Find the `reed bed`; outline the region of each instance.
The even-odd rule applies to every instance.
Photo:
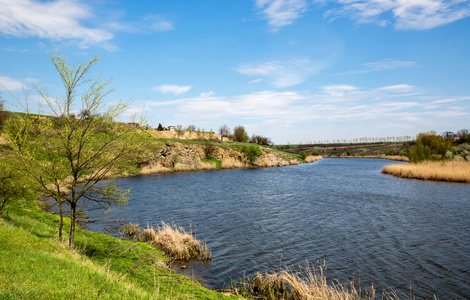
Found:
[[[215,163],[207,162],[198,162],[198,169],[201,170],[214,170],[216,169],[216,165]]]
[[[194,259],[205,260],[211,260],[211,253],[206,244],[195,239],[192,233],[187,233],[182,227],[175,224],[167,224],[162,221],[161,225],[156,230],[152,227],[147,226],[147,227],[143,232],[142,240],[149,243],[165,252],[173,259],[186,260]]]
[[[243,168],[247,166],[243,163],[239,161],[234,161],[227,159],[223,159],[222,162],[221,167],[219,168],[224,169]]]
[[[440,181],[457,182],[461,182],[470,183],[470,161],[463,161],[452,160],[448,161],[428,161],[415,164],[416,163],[404,164],[396,164],[384,166],[381,171],[382,173],[404,178]]]
[[[140,174],[143,175],[149,175],[153,174],[169,172],[169,169],[160,165],[157,163],[152,163],[152,164],[145,166],[141,169]]]
[[[187,165],[180,163],[176,163],[173,168],[175,172],[178,172],[191,171],[196,169],[192,166]]]
[[[309,155],[304,159],[305,163],[310,163],[323,159],[323,157],[322,156],[314,155]]]
[[[236,294],[257,299],[262,299],[311,300],[333,299],[340,300],[365,299],[376,299],[376,290],[372,285],[369,290],[361,288],[358,284],[353,281],[346,285],[336,282],[328,282],[325,273],[326,267],[311,268],[308,264],[306,268],[300,267],[297,271],[291,268],[287,268],[277,272],[272,272],[258,273],[250,279],[243,278],[242,283],[232,283],[232,291]],[[382,295],[382,299],[401,299],[396,293],[384,291]],[[412,296],[404,298],[412,299]]]
[[[368,289],[362,289],[358,283],[353,280],[346,285],[336,281],[329,282],[326,278],[326,265],[311,268],[307,263],[306,267],[299,267],[298,269],[286,268],[278,272],[272,272],[258,273],[249,279],[244,276],[241,283],[232,282],[232,292],[236,294],[257,299],[281,300],[328,300],[333,299],[337,300],[376,299],[376,290],[373,285]],[[383,291],[381,298],[386,300],[405,299],[413,299],[413,295],[404,295],[401,297],[394,291]]]

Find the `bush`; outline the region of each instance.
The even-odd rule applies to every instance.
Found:
[[[429,132],[419,133],[416,138],[414,147],[411,149],[409,157],[411,161],[415,163],[427,160],[438,160],[445,157],[446,153],[452,149],[453,144],[451,138],[445,138],[441,136],[437,135],[435,131],[431,131]]]
[[[209,143],[204,146],[204,153],[206,158],[212,158],[214,154],[214,153],[216,150],[216,146],[215,146],[212,144]]]
[[[317,151],[312,151],[311,155],[315,156],[319,156],[319,152]]]
[[[233,131],[232,140],[236,141],[237,142],[245,142],[249,140],[248,134],[245,129],[244,126],[238,125],[240,126],[236,126]]]
[[[271,139],[263,136],[257,135],[253,135],[250,140],[249,142],[261,145],[268,146],[272,144],[272,143]]]
[[[386,157],[387,156],[391,156],[395,155],[395,151],[394,151],[391,149],[385,152]]]
[[[253,164],[256,159],[263,154],[261,150],[260,150],[258,146],[251,145],[249,146],[246,145],[242,147],[241,151],[245,156],[250,163]]]
[[[160,122],[157,128],[157,131],[163,131],[164,129],[161,123]]]
[[[301,154],[300,152],[300,157],[302,160],[306,160],[304,159],[309,155],[307,153],[303,152]]]

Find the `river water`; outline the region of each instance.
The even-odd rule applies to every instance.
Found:
[[[211,288],[223,288],[229,286],[231,279],[239,280],[243,274],[250,275],[267,270],[278,270],[280,265],[287,266],[326,263],[328,277],[344,282],[354,277],[360,279],[362,288],[368,288],[373,283],[378,290],[389,289],[408,295],[411,287],[415,298],[432,298],[435,294],[439,299],[470,298],[470,185],[463,184],[402,179],[380,173],[381,167],[394,162],[378,159],[347,159],[331,158],[308,164],[277,168],[222,170],[167,174],[116,179],[121,188],[134,188],[128,205],[124,207],[114,207],[105,212],[88,207],[90,220],[101,220],[87,225],[91,231],[104,231],[110,225],[107,219],[118,219],[144,226],[148,224],[156,226],[162,221],[175,223],[196,232],[197,238],[207,243],[212,255],[211,263],[191,262],[185,272]]]

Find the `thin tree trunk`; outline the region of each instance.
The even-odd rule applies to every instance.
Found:
[[[69,241],[69,248],[73,251],[75,247],[74,242],[75,231],[76,213],[76,204],[72,202],[71,205],[71,225]]]
[[[63,222],[63,209],[62,211],[63,206],[63,202],[61,202],[63,201],[59,202],[59,214],[60,218],[59,231],[59,241],[63,242],[62,241]]]

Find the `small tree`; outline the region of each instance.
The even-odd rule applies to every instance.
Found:
[[[219,128],[219,134],[221,138],[221,141],[223,141],[223,137],[229,137],[231,133],[230,128],[226,125],[225,124],[223,125]]]
[[[244,126],[238,125],[240,126],[236,126],[233,131],[233,140],[237,142],[245,142],[249,140],[248,134],[245,129]]]
[[[192,133],[194,130],[193,129],[193,125],[189,126],[188,125],[187,132],[188,130],[189,139],[193,138],[192,137]]]
[[[34,181],[43,195],[55,199],[62,212],[62,204],[69,204],[71,224],[69,240],[69,248],[74,249],[75,228],[77,219],[77,210],[84,201],[93,201],[106,208],[114,204],[125,204],[128,190],[119,190],[114,183],[104,185],[102,181],[119,172],[119,165],[134,155],[143,144],[136,139],[136,127],[114,121],[126,108],[128,104],[118,101],[111,105],[105,99],[113,89],[109,87],[110,81],[101,81],[99,76],[94,80],[85,78],[100,58],[94,56],[87,63],[71,65],[57,52],[51,55],[51,60],[59,74],[66,92],[64,98],[50,98],[44,90],[36,89],[46,102],[52,113],[52,117],[37,117],[27,112],[25,117],[10,118],[5,127],[17,158],[24,166],[21,170]],[[77,107],[77,99],[81,100],[79,105],[83,112],[76,119],[72,113]],[[61,235],[61,227],[58,234]]]
[[[175,130],[177,137],[178,138],[182,138],[180,137],[184,136],[185,131],[184,130],[182,126],[183,125],[177,125],[175,129]]]
[[[157,131],[163,131],[164,130],[162,125],[160,122],[157,128]]]

